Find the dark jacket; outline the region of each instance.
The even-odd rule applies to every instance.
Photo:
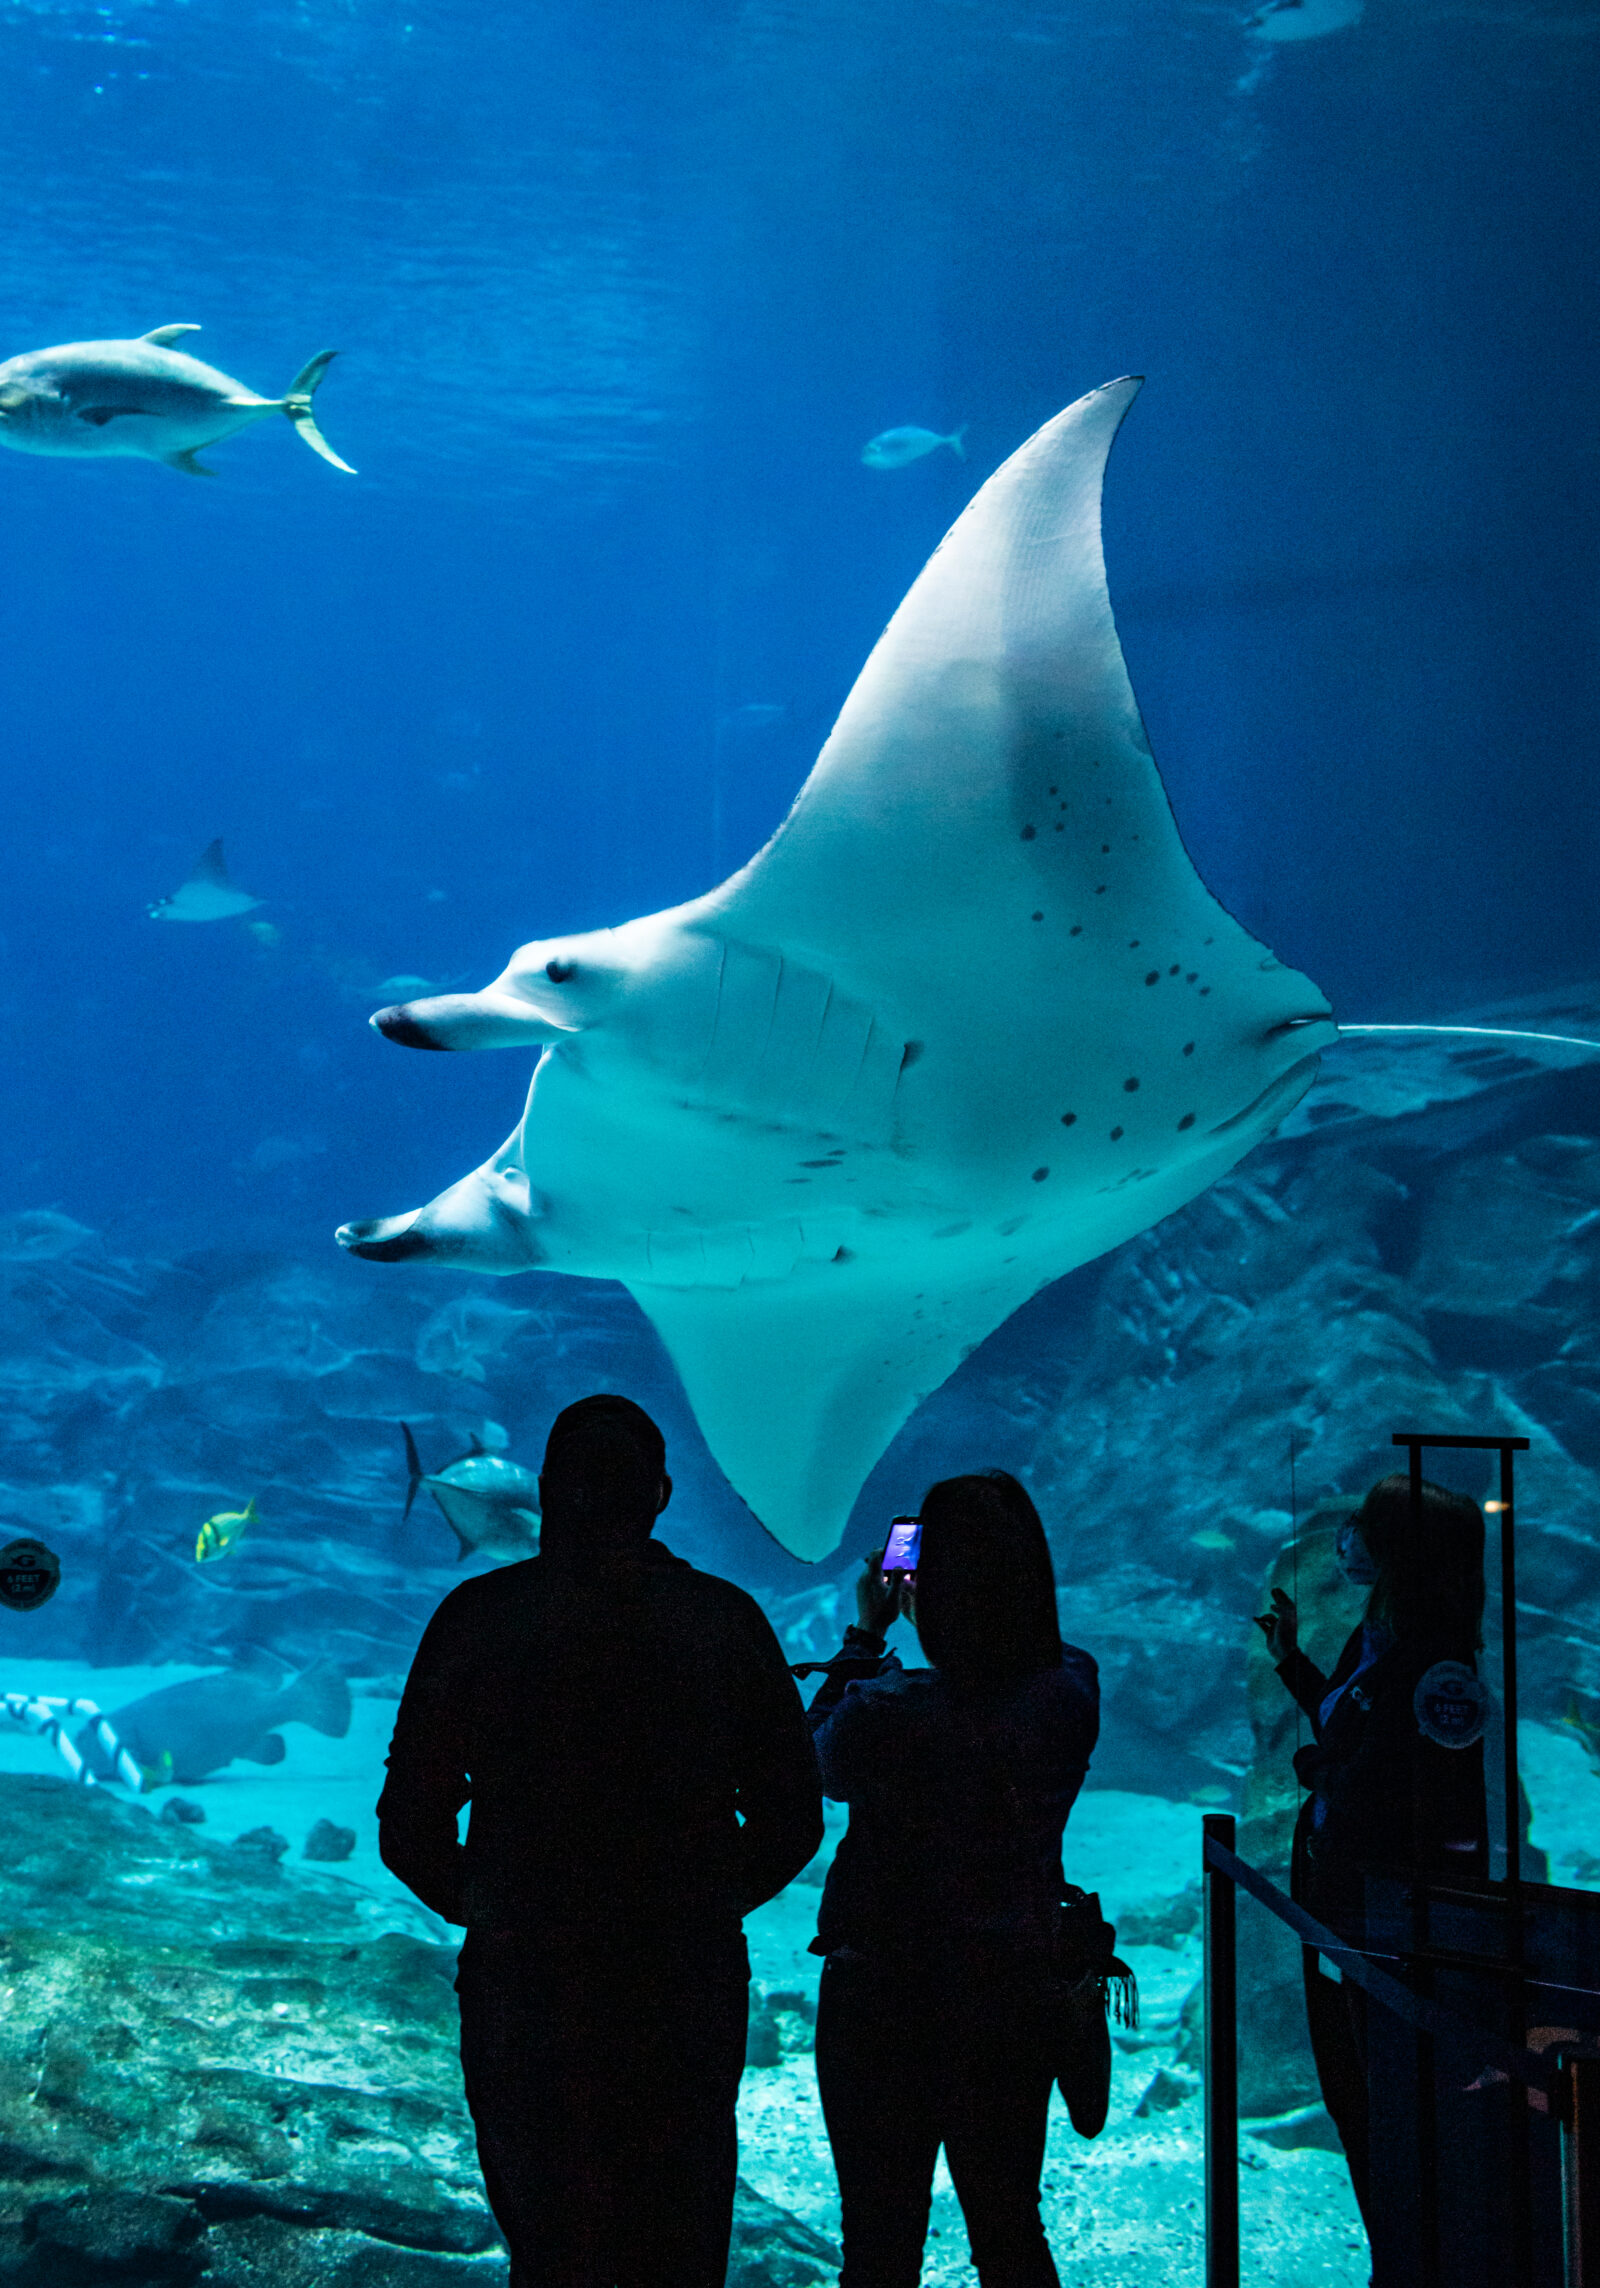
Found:
[[[823,1835],[818,1773],[803,1708],[771,1627],[752,1598],[725,1580],[697,1571],[652,1540],[639,1562],[601,1573],[540,1557],[467,1580],[446,1598],[424,1632],[400,1706],[378,1810],[383,1861],[446,1921],[537,1934],[551,1946],[627,1961],[644,1953],[742,1961],[741,1917],[785,1886],[813,1855]],[[457,1843],[457,1810],[471,1800],[469,1837]]]
[[[850,1803],[850,1822],[825,1883],[815,1952],[845,1949],[901,1965],[1003,1951],[1048,1955],[1053,1947],[1062,1888],[1061,1836],[1097,1739],[1100,1703],[1096,1664],[1088,1653],[1066,1646],[1058,1666],[984,1690],[958,1687],[937,1670],[905,1671],[894,1657],[866,1660],[867,1678],[853,1681],[836,1669],[809,1709],[827,1796]]]
[[[1438,1874],[1482,1875],[1487,1872],[1487,1814],[1481,1737],[1464,1746],[1446,1746],[1425,1733],[1416,1704],[1419,1683],[1439,1661],[1473,1662],[1459,1647],[1429,1640],[1391,1643],[1362,1669],[1363,1630],[1355,1630],[1328,1677],[1298,1650],[1277,1671],[1311,1721],[1315,1744],[1301,1749],[1294,1760],[1301,1784],[1312,1791],[1301,1810],[1295,1836],[1294,1891],[1317,1914],[1355,1925],[1363,1911],[1363,1870],[1369,1866],[1413,1866]],[[1324,1721],[1322,1710],[1331,1692],[1344,1688]]]

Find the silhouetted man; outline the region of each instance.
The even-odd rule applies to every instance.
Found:
[[[797,1875],[822,1838],[821,1790],[804,1712],[773,1632],[754,1600],[730,1583],[695,1570],[650,1537],[671,1492],[660,1429],[630,1400],[600,1395],[564,1410],[551,1429],[541,1479],[541,1555],[465,1582],[447,1597],[424,1632],[398,1715],[379,1812],[383,1859],[428,1906],[468,1930],[458,1977],[465,2079],[489,2201],[511,2249],[511,2288],[722,2288],[736,2174],[735,2104],[745,2050],[748,1966],[740,1919]],[[457,1842],[457,1811],[471,1799],[469,1838]]]

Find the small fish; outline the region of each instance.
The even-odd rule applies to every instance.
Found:
[[[1246,20],[1245,29],[1255,37],[1278,43],[1315,39],[1359,23],[1364,11],[1364,0],[1267,0]]]
[[[1217,1529],[1207,1528],[1192,1533],[1189,1537],[1191,1544],[1207,1551],[1224,1552],[1233,1550],[1236,1545],[1233,1539]]]
[[[183,922],[208,922],[237,917],[261,905],[263,901],[233,886],[227,874],[221,839],[209,844],[184,882],[173,894],[154,903],[147,909],[152,919]]]
[[[226,1554],[257,1518],[256,1502],[253,1496],[243,1511],[216,1513],[201,1526],[195,1545],[196,1562],[212,1561]]]
[[[866,466],[881,469],[897,469],[916,461],[946,445],[960,459],[966,459],[964,440],[968,424],[947,435],[916,426],[897,427],[876,435],[862,450],[861,459]]]
[[[214,475],[196,453],[272,411],[282,411],[310,447],[339,470],[356,474],[326,443],[311,413],[312,398],[336,352],[323,350],[301,370],[282,399],[268,400],[172,344],[202,329],[192,323],[161,326],[140,338],[82,341],[18,355],[0,364],[0,444],[34,454],[78,457],[137,456],[159,461],[188,475]]]
[[[235,1667],[166,1687],[111,1713],[110,1724],[120,1744],[157,1783],[193,1784],[237,1758],[268,1766],[284,1762],[287,1750],[278,1726],[297,1720],[332,1738],[345,1737],[352,1717],[349,1688],[342,1674],[329,1663],[318,1663],[286,1683],[284,1666],[268,1655],[246,1653]],[[75,1744],[96,1777],[109,1777],[112,1767],[92,1719],[78,1735]]]
[[[246,931],[264,950],[276,949],[281,942],[281,932],[277,925],[267,921],[256,921],[243,924]]]
[[[415,1363],[421,1372],[452,1376],[482,1383],[488,1379],[484,1361],[493,1357],[537,1316],[533,1312],[517,1310],[480,1296],[461,1296],[435,1310],[417,1333],[414,1351]]]
[[[719,720],[718,732],[735,739],[745,739],[771,731],[788,718],[789,710],[785,704],[776,702],[749,702],[731,710]]]
[[[0,1216],[0,1262],[33,1262],[57,1259],[81,1249],[97,1237],[92,1230],[54,1209],[23,1210]]]
[[[458,1563],[471,1553],[509,1561],[524,1559],[537,1552],[540,1520],[537,1473],[486,1450],[475,1436],[467,1452],[437,1473],[424,1473],[410,1428],[402,1423],[409,1477],[404,1515],[408,1517],[419,1489],[426,1485],[459,1542]]]

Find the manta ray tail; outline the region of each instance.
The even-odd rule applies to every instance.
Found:
[[[336,468],[353,475],[358,473],[332,450],[318,428],[312,412],[312,399],[337,351],[321,351],[297,374],[282,402],[287,417],[310,448]]]

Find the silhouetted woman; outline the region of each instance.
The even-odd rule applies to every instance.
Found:
[[[936,2162],[943,2143],[982,2288],[1054,2288],[1057,2278],[1039,2218],[1039,2183],[1054,2065],[1040,1996],[1053,1956],[1062,1886],[1061,1835],[1098,1734],[1098,1683],[1094,1660],[1060,1641],[1050,1552],[1034,1505],[1013,1477],[995,1471],[942,1481],[926,1495],[915,1583],[884,1577],[875,1552],[856,1587],[860,1622],[810,1710],[827,1796],[850,1803],[850,1822],[826,1881],[814,1950],[825,1955],[817,2029],[817,2077],[841,2190],[844,2255],[841,2288],[917,2288]],[[907,1672],[885,1649],[883,1633],[900,1609],[911,1614],[932,1668]]]
[[[1295,1756],[1296,1773],[1309,1792],[1294,1837],[1292,1893],[1316,1917],[1359,1944],[1364,1929],[1364,1872],[1369,1866],[1408,1865],[1443,1876],[1487,1873],[1487,1818],[1481,1741],[1488,1699],[1474,1672],[1484,1603],[1484,1522],[1474,1501],[1424,1481],[1419,1533],[1413,1521],[1409,1477],[1395,1473],[1377,1483],[1339,1534],[1339,1561],[1349,1580],[1370,1588],[1366,1612],[1327,1677],[1298,1649],[1296,1605],[1278,1589],[1272,1613],[1257,1617],[1282,1680],[1310,1719],[1315,1741]],[[1366,2070],[1366,1996],[1354,1983],[1340,1983],[1307,1949],[1305,1971],[1309,2032],[1325,2104],[1341,2136],[1358,2202],[1366,2214],[1369,2152]]]

